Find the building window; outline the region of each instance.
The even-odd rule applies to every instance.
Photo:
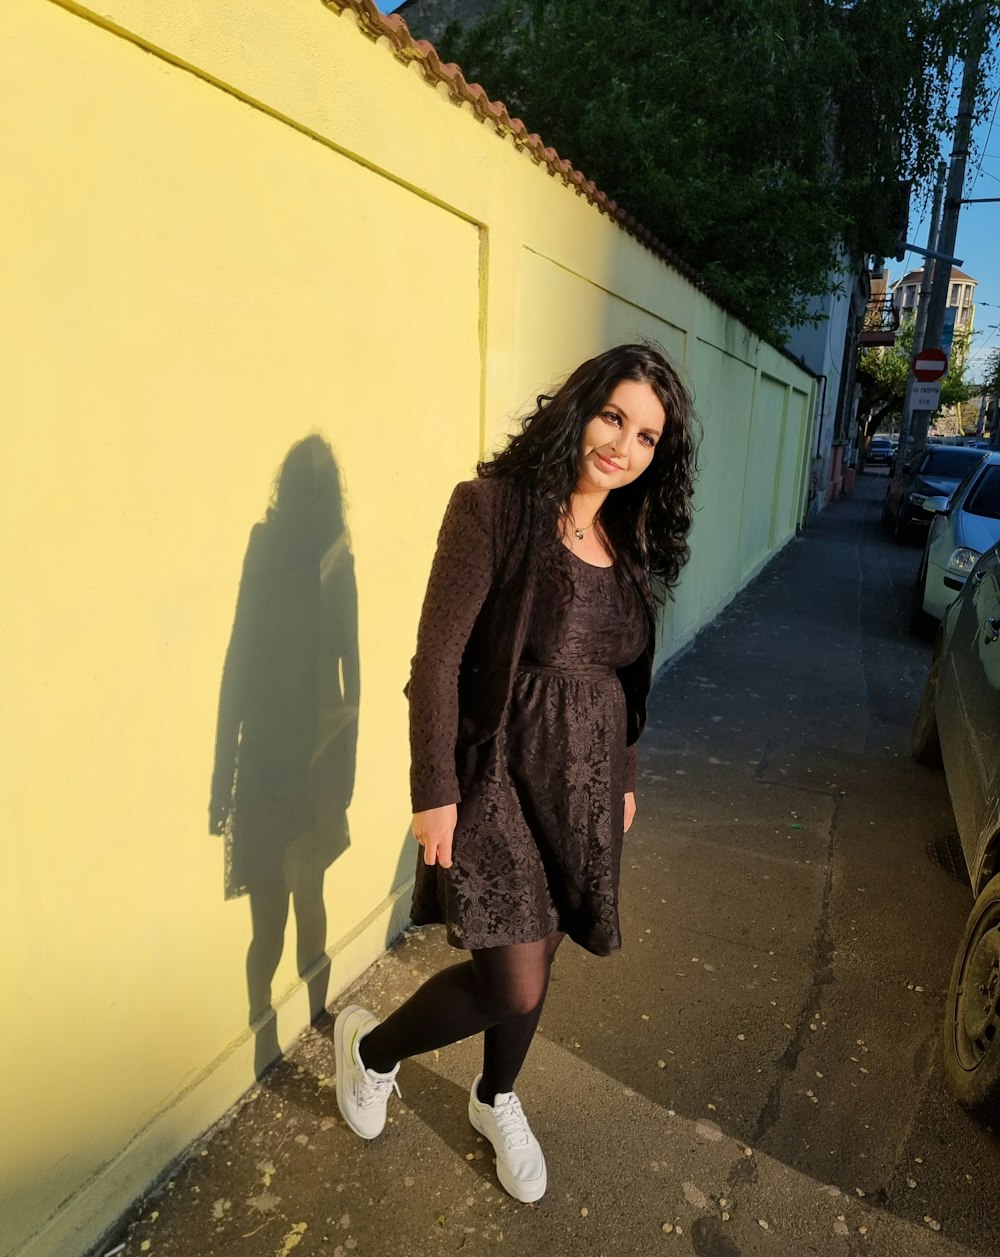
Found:
[[[957,306],[959,303],[959,293],[961,286],[957,283],[952,283],[951,286],[949,300],[948,304],[951,306]]]
[[[915,286],[911,285],[907,285],[904,289],[903,307],[908,309],[913,307],[914,301]]]

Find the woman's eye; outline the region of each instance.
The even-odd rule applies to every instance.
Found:
[[[640,435],[640,439],[650,448],[654,448],[656,443],[654,438],[648,434],[644,433]]]
[[[600,412],[600,417],[606,421],[620,426],[621,420],[620,416],[617,413],[608,411]]]

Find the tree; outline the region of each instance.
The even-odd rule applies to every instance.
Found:
[[[982,392],[987,395],[995,396],[1000,393],[1000,348],[993,348],[987,356],[984,363],[983,372]]]
[[[715,293],[759,332],[781,340],[787,328],[809,320],[809,297],[834,290],[841,245],[855,256],[893,254],[896,244],[900,179],[927,179],[939,155],[953,56],[960,50],[972,6],[965,0],[720,0],[709,6],[690,0],[509,0],[466,31],[451,25],[440,43],[443,58],[459,61],[467,78],[481,83],[660,239],[701,272]]]
[[[995,348],[986,356],[981,392],[990,398],[989,407],[987,414],[987,428],[990,433],[991,444],[994,449],[1000,448],[1000,425],[998,421],[1000,417],[1000,349]]]
[[[871,348],[861,352],[856,378],[861,387],[859,414],[867,416],[863,428],[864,446],[884,424],[890,424],[902,415],[902,408],[913,349],[915,320],[909,319],[903,322],[893,346]],[[955,332],[947,373],[942,379],[940,409],[962,405],[978,392],[978,386],[965,381],[965,367],[970,339],[968,332]]]

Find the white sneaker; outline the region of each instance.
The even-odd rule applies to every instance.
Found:
[[[335,1021],[334,1032],[337,1101],[341,1113],[348,1126],[362,1138],[371,1139],[380,1134],[385,1126],[388,1100],[391,1091],[401,1094],[395,1080],[399,1064],[389,1074],[379,1074],[363,1065],[358,1048],[359,1041],[380,1023],[371,1012],[358,1006],[350,1005],[340,1012]]]
[[[477,1089],[481,1078],[479,1074],[472,1085],[469,1104],[469,1119],[473,1127],[490,1141],[496,1153],[497,1172],[500,1183],[511,1196],[524,1203],[536,1202],[545,1193],[547,1182],[545,1160],[539,1144],[532,1132],[515,1092],[496,1094],[493,1106],[478,1100]]]

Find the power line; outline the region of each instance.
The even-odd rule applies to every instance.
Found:
[[[994,125],[996,121],[998,106],[1000,106],[1000,87],[998,87],[994,94],[994,108],[987,136],[983,143],[983,155],[984,157],[989,145]]]
[[[992,134],[993,128],[997,115],[997,109],[1000,104],[1000,86],[993,91],[993,112],[986,138],[983,143],[978,162],[975,167],[976,172],[969,189],[970,196],[981,176],[984,172],[982,166]],[[989,103],[987,103],[984,113],[989,109]]]

